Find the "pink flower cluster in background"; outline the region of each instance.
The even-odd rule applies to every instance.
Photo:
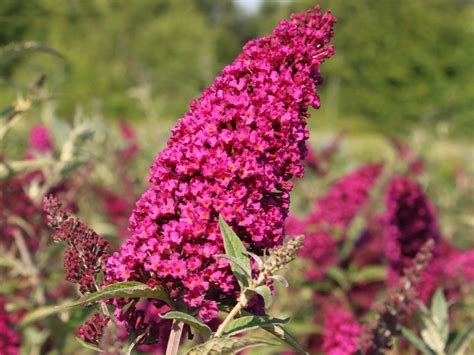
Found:
[[[1,238],[0,243],[3,245],[8,246],[13,243],[15,233],[21,233],[25,238],[25,242],[31,250],[35,250],[39,243],[39,238],[41,230],[45,225],[43,220],[41,211],[24,191],[25,177],[13,177],[0,181],[0,234]],[[28,230],[24,230],[22,220],[29,224]]]
[[[289,193],[292,189],[291,178],[303,176],[302,160],[305,154],[305,141],[308,137],[306,122],[309,107],[320,107],[315,85],[320,83],[319,65],[335,53],[329,44],[335,19],[328,13],[323,14],[318,9],[291,16],[291,21],[282,21],[272,35],[251,41],[244,46],[243,51],[232,64],[224,68],[222,73],[198,100],[192,102],[190,111],[177,124],[165,150],[158,155],[151,169],[150,187],[139,200],[130,219],[132,237],[108,260],[107,281],[138,280],[165,286],[173,298],[183,300],[186,306],[199,310],[198,315],[205,321],[209,321],[217,315],[216,301],[224,297],[235,299],[236,283],[225,259],[216,259],[212,256],[223,252],[223,245],[217,222],[218,214],[222,215],[252,251],[259,253],[281,243],[289,204]]]
[[[314,210],[301,225],[301,229],[297,230],[293,227],[292,233],[305,235],[305,244],[301,252],[301,256],[308,260],[310,266],[307,270],[305,276],[309,280],[318,280],[323,277],[328,267],[334,264],[338,261],[337,252],[337,240],[343,238],[347,228],[354,217],[366,203],[368,199],[370,190],[374,184],[381,171],[382,167],[380,164],[371,164],[360,168],[336,182],[325,195],[319,198],[316,203]],[[341,235],[336,237],[337,232]]]
[[[326,355],[344,355],[355,354],[359,348],[358,344],[359,338],[362,332],[362,326],[357,321],[352,313],[348,311],[339,309],[335,309],[331,310],[326,310],[324,324],[322,349]]]
[[[29,152],[33,155],[35,150],[41,153],[48,153],[54,151],[54,144],[51,136],[46,126],[41,124],[33,126],[30,132],[29,143]]]
[[[20,353],[20,347],[21,339],[19,333],[13,330],[13,326],[18,323],[20,318],[16,315],[8,312],[5,308],[6,304],[6,299],[0,296],[0,349],[2,354],[7,355],[16,355]]]
[[[386,198],[386,211],[384,217],[384,238],[386,255],[389,261],[391,271],[401,275],[405,267],[409,266],[412,260],[424,244],[430,239],[439,242],[440,238],[440,233],[435,210],[431,203],[422,190],[420,186],[408,178],[401,176],[397,176],[392,178],[387,189]]]

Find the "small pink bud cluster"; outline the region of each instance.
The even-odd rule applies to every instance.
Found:
[[[98,345],[101,339],[105,329],[110,319],[110,318],[106,316],[102,316],[101,313],[96,312],[91,319],[87,320],[77,331],[79,337],[88,342],[94,344]]]
[[[68,246],[65,253],[64,262],[66,273],[65,280],[78,284],[81,292],[85,293],[97,291],[98,287],[96,277],[108,256],[107,252],[108,242],[92,230],[86,226],[77,218],[71,216],[70,212],[64,209],[61,204],[53,197],[44,198],[43,208],[47,215],[48,225],[56,231],[53,235],[53,239],[65,242]]]
[[[29,152],[34,155],[34,151],[37,151],[41,153],[49,153],[54,150],[54,146],[53,141],[49,132],[46,126],[40,124],[33,127],[30,132],[29,143]]]
[[[292,16],[290,21],[282,21],[272,35],[251,41],[244,46],[243,51],[232,64],[224,68],[222,73],[198,100],[192,102],[190,111],[177,124],[165,150],[158,155],[151,169],[150,186],[137,203],[130,220],[133,236],[108,260],[107,282],[137,280],[166,287],[173,299],[182,300],[186,306],[199,311],[198,315],[207,322],[217,315],[216,301],[225,298],[235,300],[238,287],[226,260],[213,255],[223,253],[223,242],[218,227],[217,218],[220,213],[250,250],[258,254],[281,243],[284,231],[283,224],[289,209],[289,193],[292,188],[291,178],[303,176],[304,141],[309,137],[306,122],[309,107],[320,107],[315,85],[321,82],[319,67],[322,62],[334,54],[334,48],[329,44],[335,19],[328,13],[322,14],[318,8]]]

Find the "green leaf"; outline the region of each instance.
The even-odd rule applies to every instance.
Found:
[[[233,354],[244,349],[252,347],[274,345],[278,345],[280,344],[261,338],[245,337],[231,337],[227,338],[215,338],[208,341],[202,344],[196,346],[190,349],[186,354],[193,355],[202,355],[229,354]]]
[[[449,334],[448,306],[444,294],[443,289],[438,288],[434,295],[432,299],[431,306],[431,312],[433,321],[439,330],[442,337],[444,343],[446,344]]]
[[[379,266],[369,266],[361,269],[355,270],[351,270],[348,275],[351,282],[354,283],[361,283],[378,281],[385,280],[387,272],[385,267]]]
[[[422,322],[422,328],[420,332],[424,342],[437,354],[441,353],[442,354],[444,353],[445,345],[445,341],[443,341],[443,337],[440,333],[440,331],[434,322],[432,318],[426,315],[421,315],[420,318]]]
[[[206,340],[210,338],[212,332],[210,328],[199,319],[188,314],[182,312],[176,311],[171,311],[161,316],[161,318],[166,319],[176,319],[185,323],[192,327],[202,334]]]
[[[270,279],[278,282],[288,288],[289,284],[285,277],[284,277],[280,275],[274,275],[269,278]]]
[[[64,59],[63,55],[59,52],[43,44],[37,42],[31,41],[21,43],[11,43],[1,48],[0,49],[0,65],[12,60],[22,55],[37,52],[41,52],[55,56],[59,58]]]
[[[474,323],[473,323],[463,331],[459,333],[456,337],[451,343],[449,347],[449,354],[458,355],[464,355],[470,343],[470,341],[474,334]]]
[[[253,329],[271,325],[276,324],[287,324],[290,318],[283,319],[275,318],[267,316],[244,316],[233,320],[229,323],[225,329],[224,334],[225,336],[229,336],[246,331]]]
[[[271,291],[269,287],[265,285],[261,285],[263,286],[260,286],[249,290],[252,290],[261,296],[264,300],[266,309],[270,307],[272,303],[272,298]]]
[[[15,112],[15,107],[13,106],[8,106],[0,110],[0,117],[3,118],[9,116],[14,112]]]
[[[94,344],[87,342],[82,339],[78,337],[75,337],[75,339],[79,344],[85,348],[101,353],[104,351],[98,347]]]
[[[272,334],[284,342],[289,345],[299,353],[305,354],[309,354],[298,342],[282,325],[278,324],[273,324],[266,326],[262,326],[261,328]]]
[[[138,298],[159,299],[171,305],[171,300],[163,288],[158,287],[152,288],[145,284],[133,281],[112,284],[98,291],[82,297],[76,301],[68,302],[62,305],[56,306],[48,306],[39,308],[25,315],[20,324],[22,326],[54,314],[66,311],[71,308],[102,300],[114,298]]]
[[[225,221],[221,215],[219,215],[219,224],[221,233],[223,238],[225,251],[228,256],[234,257],[240,261],[244,270],[245,270],[248,275],[251,275],[250,259],[245,255],[246,250],[244,246],[239,238],[236,234]],[[238,265],[232,261],[230,261],[230,265],[232,270],[238,281],[239,285],[242,290],[249,285],[249,281]]]
[[[247,251],[245,251],[245,255],[247,255],[253,258],[257,264],[258,267],[260,268],[263,264],[264,263],[262,258],[254,253]]]
[[[327,275],[332,279],[337,282],[340,287],[344,290],[348,290],[351,286],[350,281],[348,277],[344,271],[340,268],[336,266],[332,266],[327,269]]]
[[[24,271],[24,265],[18,260],[11,257],[7,255],[0,255],[0,267],[6,267],[13,268],[20,271]]]
[[[247,271],[241,261],[235,257],[223,254],[216,254],[215,257],[218,258],[223,258],[227,259],[232,262],[235,263],[236,266],[240,268],[240,270],[244,273],[247,278],[247,279],[251,278],[251,275],[247,273]]]
[[[352,251],[357,240],[363,231],[366,227],[366,222],[364,214],[360,214],[354,218],[350,224],[346,232],[346,236],[342,245],[340,249],[340,257],[342,260],[348,257]]]
[[[432,350],[419,338],[409,329],[403,326],[401,328],[402,335],[413,345],[420,351],[424,354],[430,355],[434,354]]]

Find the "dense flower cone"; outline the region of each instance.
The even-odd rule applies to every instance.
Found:
[[[384,235],[386,255],[389,260],[391,271],[399,274],[403,274],[403,269],[409,265],[420,249],[428,240],[432,239],[437,243],[440,239],[440,234],[435,210],[420,186],[406,177],[398,176],[392,179],[388,187],[386,197],[386,205],[387,209],[384,219]]]
[[[324,276],[327,267],[337,262],[337,242],[336,233],[344,235],[347,228],[355,216],[365,204],[368,199],[370,190],[374,184],[381,171],[382,166],[379,164],[365,165],[336,182],[326,194],[317,200],[315,209],[308,217],[302,226],[303,229],[297,232],[302,233],[306,236],[304,248],[301,251],[301,255],[310,261],[310,266],[305,275],[307,279],[313,280],[320,279]]]
[[[13,328],[15,324],[17,324],[19,320],[18,316],[7,312],[5,308],[6,300],[0,295],[0,346],[1,354],[8,355],[15,355],[20,354],[20,345],[21,341],[20,336]]]
[[[334,310],[326,312],[325,318],[323,336],[323,348],[324,354],[333,355],[344,355],[355,354],[358,349],[358,339],[362,332],[362,327],[356,320],[351,312],[342,310]]]
[[[191,102],[190,109],[173,130],[167,148],[158,155],[151,169],[150,188],[140,198],[130,219],[132,236],[108,262],[107,278],[110,283],[119,280],[136,280],[162,284],[168,288],[173,298],[183,300],[187,306],[200,309],[199,315],[207,321],[217,314],[215,301],[224,295],[232,295],[237,285],[224,258],[216,260],[213,255],[224,252],[217,221],[219,213],[230,224],[251,250],[258,253],[281,243],[284,230],[283,224],[288,212],[291,178],[302,176],[305,141],[308,137],[306,122],[309,107],[320,107],[315,85],[320,84],[319,65],[335,52],[329,42],[335,20],[329,13],[322,15],[318,9],[293,16],[290,21],[282,21],[272,35],[251,41],[244,46],[243,51],[232,64],[224,68],[222,73],[198,100]]]

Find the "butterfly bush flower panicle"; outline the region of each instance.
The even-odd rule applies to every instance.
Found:
[[[97,277],[104,264],[108,257],[107,250],[108,242],[92,230],[86,226],[77,218],[71,216],[70,212],[63,208],[61,204],[53,197],[51,196],[44,199],[43,204],[43,208],[47,215],[48,225],[56,231],[53,235],[53,240],[65,242],[68,246],[65,253],[64,259],[64,263],[66,270],[66,275],[65,279],[79,285],[80,291],[84,293],[94,292],[98,290]]]
[[[325,311],[324,328],[322,336],[323,340],[322,349],[326,355],[344,355],[355,354],[359,348],[358,344],[360,336],[362,332],[362,326],[357,321],[352,313],[348,311],[339,309],[331,309]]]
[[[203,319],[209,320],[216,316],[216,302],[222,299],[236,300],[239,289],[227,261],[215,259],[213,255],[222,253],[224,249],[217,222],[218,214],[222,215],[244,242],[249,250],[261,255],[263,251],[281,244],[284,232],[284,220],[288,213],[292,177],[302,177],[304,171],[302,161],[305,154],[305,141],[308,137],[306,122],[309,107],[320,107],[316,87],[321,81],[319,65],[335,53],[329,42],[335,20],[329,12],[322,14],[318,8],[300,14],[292,15],[291,20],[283,20],[271,35],[250,41],[243,47],[243,51],[232,64],[225,67],[210,88],[206,89],[201,97],[190,104],[190,109],[174,128],[166,149],[159,153],[150,170],[150,186],[138,201],[130,219],[131,238],[108,260],[107,275],[108,282],[139,280],[152,285],[159,284],[167,288],[172,298],[182,300],[189,309],[198,311]]]
[[[390,266],[390,271],[394,274],[401,275],[405,267],[409,266],[413,259],[419,251],[422,246],[429,240],[434,240],[437,245],[440,240],[440,234],[435,209],[419,185],[410,179],[402,176],[396,176],[391,180],[387,189],[386,198],[386,212],[384,216],[384,232],[385,250]]]
[[[294,260],[297,255],[297,252],[300,250],[304,243],[304,236],[298,236],[293,238],[285,238],[283,244],[271,250],[268,259],[259,266],[259,270],[261,274],[260,277],[268,279],[281,269],[286,267],[290,262]]]

